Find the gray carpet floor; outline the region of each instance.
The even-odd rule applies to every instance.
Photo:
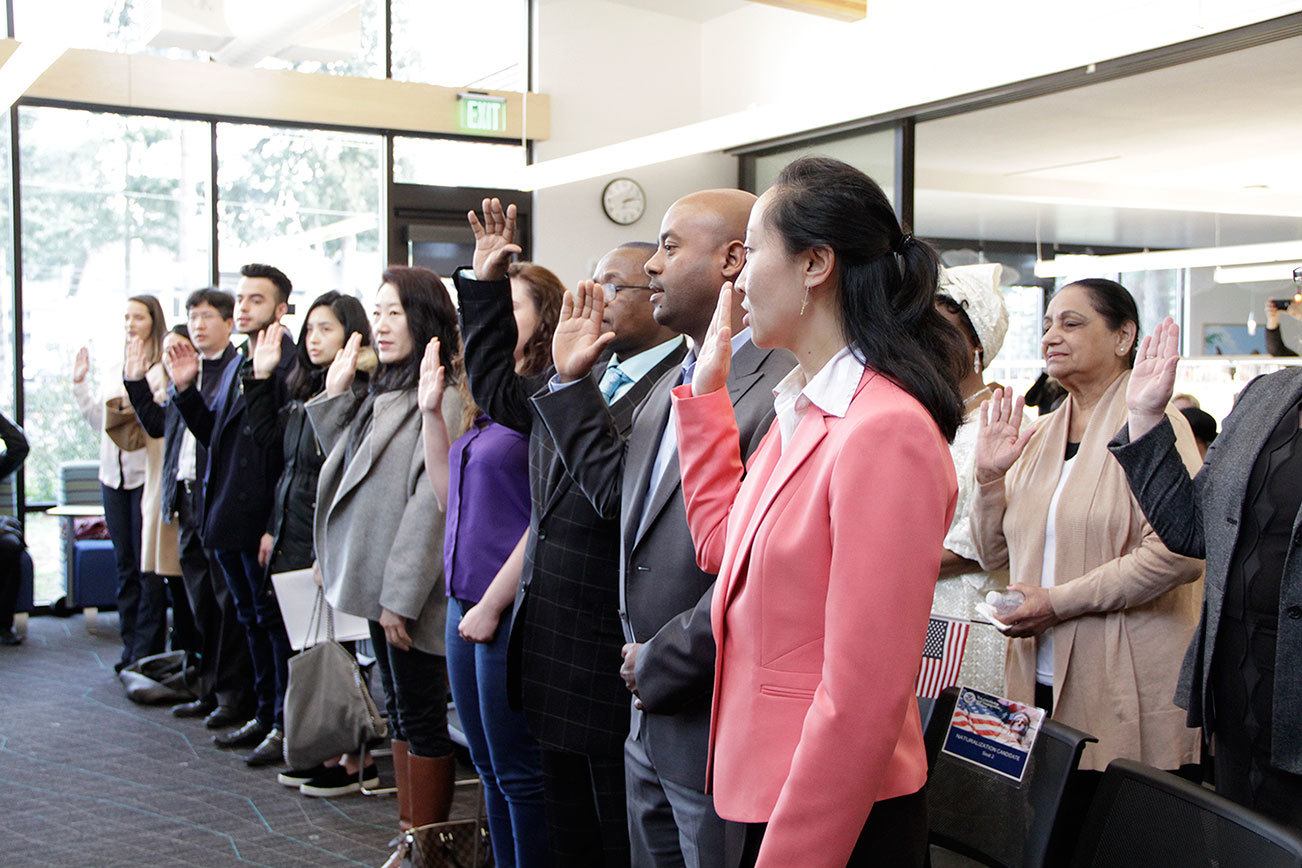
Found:
[[[275,783],[276,769],[248,769],[235,753],[215,749],[203,721],[172,718],[166,707],[139,707],[126,699],[112,669],[120,650],[114,614],[102,614],[88,629],[85,619],[32,618],[24,646],[0,648],[0,866],[236,865],[289,866],[380,865],[397,827],[394,798],[351,796],[335,800],[310,799]],[[469,788],[459,788],[458,816],[473,798]],[[387,760],[379,761],[387,781]]]

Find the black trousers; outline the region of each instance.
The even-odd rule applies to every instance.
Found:
[[[926,793],[925,787],[916,793],[875,803],[847,863],[848,868],[863,866],[922,867],[928,863],[928,838]],[[741,868],[749,868],[756,865],[767,823],[747,824],[741,864]]]
[[[166,603],[163,583],[155,576],[143,574],[140,568],[141,537],[142,533],[141,498],[143,488],[118,489],[100,484],[106,523],[113,546],[118,576],[116,599],[123,649],[121,660],[124,664],[163,651],[166,639]]]
[[[447,708],[449,693],[446,658],[417,650],[403,651],[388,644],[382,627],[375,621],[369,621],[369,631],[385,693],[392,738],[407,741],[410,754],[422,757],[441,757],[453,754],[453,744],[448,733]]]
[[[12,628],[21,582],[21,549],[15,548],[11,549],[0,549],[0,632]]]
[[[184,650],[194,655],[202,654],[202,640],[195,623],[184,581],[183,576],[162,576],[161,579],[166,586],[168,601],[172,609],[170,650]],[[176,526],[172,525],[164,528],[163,533],[177,532]]]
[[[198,486],[180,485],[177,493],[180,559],[185,587],[196,629],[201,639],[200,672],[200,695],[213,698],[220,705],[244,709],[250,704],[252,676],[246,641],[224,578],[200,539],[197,525],[198,509]]]
[[[542,747],[545,807],[552,864],[580,868],[620,868],[631,864],[623,752],[606,757],[602,757]]]

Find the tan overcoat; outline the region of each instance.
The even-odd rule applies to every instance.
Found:
[[[1127,371],[1110,386],[1093,413],[1059,501],[1055,529],[1055,582],[1048,595],[1056,613],[1064,620],[1054,628],[1054,719],[1096,736],[1100,742],[1087,748],[1080,767],[1101,770],[1114,758],[1126,757],[1166,770],[1199,761],[1199,730],[1185,726],[1185,712],[1173,702],[1182,659],[1199,618],[1203,561],[1175,555],[1164,546],[1133,497],[1121,467],[1106,446],[1126,420]],[[1040,419],[1025,451],[1002,480],[980,486],[971,520],[974,540],[983,568],[1009,568],[1012,582],[1040,586],[1048,509],[1064,464],[1073,400]],[[1037,639],[1024,637],[1008,643],[1007,688],[1009,699],[1030,703],[1034,697]],[[1177,435],[1177,448],[1192,475],[1201,464],[1189,427],[1180,413],[1167,408]]]

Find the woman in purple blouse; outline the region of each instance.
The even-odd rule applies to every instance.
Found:
[[[512,605],[520,579],[530,514],[527,437],[494,422],[478,410],[466,433],[450,444],[440,408],[444,382],[437,338],[426,349],[418,394],[422,410],[426,466],[439,500],[446,508],[444,552],[448,605],[446,635],[447,662],[452,692],[473,761],[483,781],[495,865],[528,867],[549,865],[540,752],[522,713],[508,707],[506,680],[506,659]],[[516,263],[510,269],[514,314],[519,337],[514,352],[517,372],[527,377],[544,371],[551,362],[551,341],[565,290],[557,277],[545,268],[529,263]]]

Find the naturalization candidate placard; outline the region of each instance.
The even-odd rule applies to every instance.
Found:
[[[944,753],[972,763],[1019,782],[1023,779],[1028,759],[1044,717],[1044,710],[969,688],[960,687],[960,693],[942,749]]]

